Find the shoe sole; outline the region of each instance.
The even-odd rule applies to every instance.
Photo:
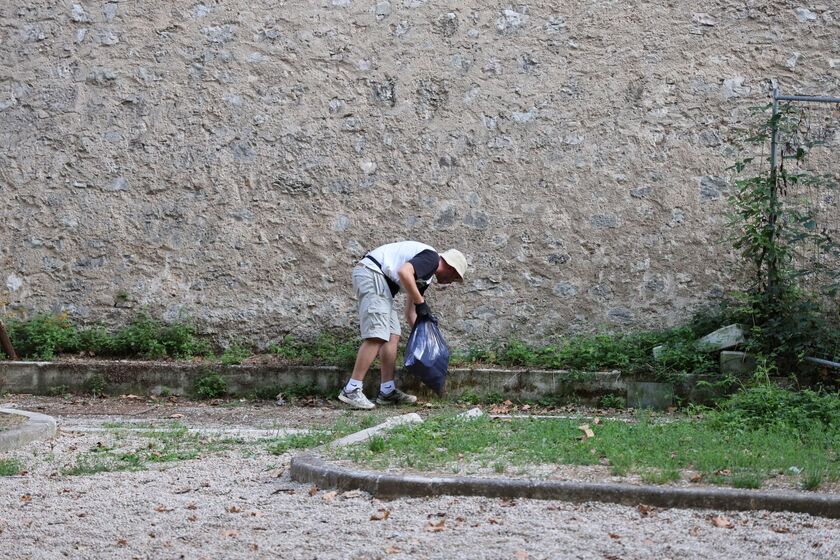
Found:
[[[354,408],[364,410],[369,410],[375,408],[375,404],[370,403],[370,407],[357,402],[353,401],[347,397],[340,393],[338,397],[339,400],[349,405]]]
[[[395,406],[411,404],[416,404],[417,400],[416,397],[412,400],[407,400],[399,402],[395,401],[381,400],[377,398],[376,403],[378,405],[388,405]]]

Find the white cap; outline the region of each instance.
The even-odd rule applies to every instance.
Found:
[[[467,268],[467,264],[465,256],[459,251],[455,249],[449,249],[440,255],[448,265],[454,269],[463,281]]]

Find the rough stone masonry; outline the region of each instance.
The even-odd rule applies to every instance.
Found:
[[[753,120],[749,108],[766,102],[773,78],[789,93],[840,95],[840,5],[831,0],[809,5],[777,0],[508,2],[405,0],[179,0],[0,2],[0,278],[0,292],[6,311],[63,310],[83,322],[123,323],[142,306],[165,318],[192,317],[205,332],[265,344],[288,332],[302,335],[354,325],[349,270],[369,247],[407,237],[467,253],[472,269],[465,286],[432,291],[430,302],[453,343],[484,342],[512,335],[536,341],[570,331],[671,325],[737,285],[740,262],[723,240],[727,192],[732,182],[730,136]]]

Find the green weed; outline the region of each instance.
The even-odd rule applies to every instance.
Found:
[[[0,476],[13,476],[19,474],[23,469],[19,461],[12,459],[0,459]]]
[[[220,358],[220,362],[224,365],[235,365],[239,364],[251,355],[251,351],[236,342],[227,347]]]
[[[227,381],[220,373],[212,371],[207,371],[204,375],[198,378],[195,383],[194,390],[195,395],[202,399],[208,399],[221,398],[227,394]]]

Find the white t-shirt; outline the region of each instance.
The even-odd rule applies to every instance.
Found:
[[[416,241],[404,241],[383,245],[368,252],[381,266],[381,273],[401,287],[403,287],[397,272],[405,263],[411,261],[415,270],[415,274],[418,284],[428,284],[437,269],[439,261],[439,255],[433,247]],[[375,271],[380,270],[370,259],[364,258],[361,262],[367,267]]]

